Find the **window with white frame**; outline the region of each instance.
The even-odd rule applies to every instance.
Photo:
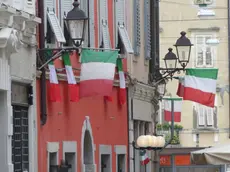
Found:
[[[196,121],[195,121],[197,125],[198,130],[200,128],[217,128],[217,102],[215,102],[215,104],[216,104],[214,108],[209,107],[196,103],[195,107],[196,111],[195,114],[196,112]],[[215,100],[217,101],[217,99]]]
[[[115,0],[115,11],[115,29],[115,46],[120,49],[120,54],[124,54],[126,52],[131,54],[135,52],[134,51],[131,43],[129,37],[128,33],[125,26],[125,0]]]
[[[59,157],[58,159],[59,143],[57,142],[48,142],[47,145],[47,154],[48,152],[47,161],[47,171],[50,172],[55,172],[57,171],[58,161]]]
[[[213,35],[211,34],[198,34],[196,35],[195,36],[195,67],[214,67],[214,60],[215,56],[214,47],[206,43],[207,41],[208,40],[213,38]]]
[[[98,0],[99,6],[99,44],[100,48],[107,48],[107,49],[111,48],[110,35],[109,36],[108,19],[108,0],[100,0],[99,2]]]
[[[57,15],[55,11],[56,7],[56,1],[54,0],[46,0],[44,1],[45,3],[44,14],[44,18],[45,24],[44,22],[45,28],[44,26],[45,30],[46,45],[50,47],[51,47],[55,46],[56,42],[61,43],[65,43],[66,41],[65,37],[58,18],[58,13]]]

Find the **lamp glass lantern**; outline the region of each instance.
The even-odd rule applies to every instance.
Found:
[[[68,12],[66,17],[64,20],[70,36],[72,40],[72,41],[76,47],[79,47],[82,43],[84,41],[86,25],[87,25],[88,18],[85,13],[84,11],[79,8],[80,2],[79,4],[78,0],[75,0],[73,3],[74,8],[70,11]]]
[[[170,51],[166,54],[164,59],[163,59],[165,62],[166,70],[168,71],[172,71],[176,69],[177,67],[177,62],[178,58],[177,57],[172,51],[174,49],[170,48],[167,50]]]
[[[164,80],[160,82],[157,87],[157,91],[159,94],[160,98],[164,97],[166,90],[166,81]]]
[[[179,34],[181,34],[181,37],[177,40],[175,45],[174,45],[176,48],[178,60],[182,67],[185,68],[187,65],[190,59],[191,49],[191,48],[193,45],[190,40],[186,37],[186,32],[183,31]]]

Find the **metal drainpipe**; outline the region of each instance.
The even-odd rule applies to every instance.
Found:
[[[89,1],[90,0],[87,0],[87,4],[88,12],[87,10],[88,16],[88,47],[90,47],[90,17],[89,19],[90,15],[89,17],[90,13],[89,10],[90,10],[89,6],[90,8]]]
[[[128,172],[130,172],[130,148],[129,150],[130,145],[130,141],[129,126],[129,119],[133,119],[129,117],[129,104],[130,106],[129,99],[129,88],[127,88],[126,92],[127,92],[126,96],[127,95],[126,101],[127,99],[127,118],[128,116],[127,121],[127,130],[128,128],[127,132],[128,131],[127,135],[128,139],[128,143],[127,154],[129,158],[127,159],[129,160],[128,163]]]
[[[41,112],[40,116],[42,126],[43,125],[46,123],[47,117],[46,100],[46,72],[44,67],[42,70],[42,73],[40,79],[40,83],[41,98],[40,100]],[[39,0],[38,3],[38,16],[41,18],[42,22],[39,26],[39,47],[40,49],[45,48],[45,41],[44,24],[44,5],[44,0]]]
[[[230,6],[230,0],[228,0],[228,59],[229,67],[228,65],[229,69],[228,67],[229,72],[228,74],[229,76],[228,80],[229,78],[229,91],[230,89],[230,8],[229,10]],[[229,139],[230,137],[230,112],[229,114]],[[230,100],[229,102],[229,108],[230,106]],[[229,100],[230,98],[230,93],[229,95]]]

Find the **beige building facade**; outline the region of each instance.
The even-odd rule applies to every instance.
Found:
[[[173,47],[181,31],[185,31],[188,37],[194,45],[191,51],[190,61],[187,67],[192,68],[218,68],[219,70],[217,84],[218,82],[216,95],[215,108],[209,108],[190,101],[183,101],[183,107],[181,121],[179,124],[183,126],[183,130],[179,133],[180,146],[185,147],[207,147],[219,144],[223,144],[230,143],[229,128],[229,67],[228,44],[228,16],[227,1],[207,0],[200,1],[196,0],[175,0],[171,1],[163,0],[160,3],[160,48],[161,66],[164,67],[163,59],[168,50],[169,47]],[[174,79],[168,82],[166,95],[176,97],[176,93],[178,85],[178,80]],[[162,109],[159,122],[164,123],[163,110]],[[210,44],[210,41],[215,42],[215,44]],[[183,72],[179,75],[184,75]],[[161,109],[163,108],[163,102],[162,104]]]

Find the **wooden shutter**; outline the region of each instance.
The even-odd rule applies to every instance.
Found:
[[[198,112],[198,124],[200,127],[204,127],[205,125],[205,110],[203,106],[202,105],[198,105],[198,110],[197,108]]]
[[[101,29],[102,27],[102,34],[104,46],[104,48],[109,49],[111,46],[110,41],[110,37],[109,33],[108,26],[107,24],[102,24]]]
[[[47,11],[48,20],[50,24],[51,28],[55,35],[56,39],[59,43],[64,43],[66,42],[62,29],[58,20],[55,13],[52,11],[48,12]]]
[[[144,27],[145,33],[145,57],[146,59],[150,59],[151,57],[151,35],[150,28],[151,30],[150,25],[150,0],[145,0],[144,3],[144,9],[145,21],[144,19],[145,23]]]
[[[95,26],[94,11],[94,0],[89,0],[89,12],[90,28],[90,45],[91,47],[95,47]]]
[[[64,28],[63,24],[65,23],[63,21],[67,14],[72,8],[73,10],[73,6],[72,3],[73,5],[73,0],[61,0],[60,3],[61,1],[60,8],[60,22],[62,26],[62,28]]]
[[[107,0],[100,0],[99,3],[100,9],[99,7],[100,13],[99,23],[100,25],[100,44],[98,45],[101,45],[102,40],[104,44],[104,48],[111,48],[110,38],[109,34],[108,21],[108,4]]]
[[[205,43],[204,36],[200,35],[199,35],[197,36],[196,37],[196,48],[195,46],[196,50],[196,67],[203,67],[205,61],[204,56],[204,47]]]
[[[197,124],[198,121],[198,113],[196,107],[197,106],[193,106],[193,128],[196,129],[197,127],[198,122]]]
[[[211,35],[205,36],[204,40],[205,38],[205,50],[204,54],[205,58],[205,67],[213,67],[214,62],[212,61],[214,61],[213,57],[214,59],[214,54],[213,47],[209,45],[206,44],[206,42],[207,40],[212,38],[212,36]]]
[[[123,0],[116,0],[116,27],[118,27],[118,32],[119,34],[123,44],[125,48],[127,53],[133,53],[133,48],[129,38],[128,33],[125,27],[125,1]],[[118,40],[118,38],[116,35],[116,39]]]
[[[213,126],[214,126],[214,116],[213,111],[214,113],[213,108],[207,108],[206,106],[206,112],[207,122],[207,126],[210,126],[208,127]]]
[[[134,29],[134,54],[137,56],[141,55],[140,54],[140,46],[141,42],[140,33],[140,0],[134,0],[134,9],[133,13],[134,17],[134,25],[133,23]]]

